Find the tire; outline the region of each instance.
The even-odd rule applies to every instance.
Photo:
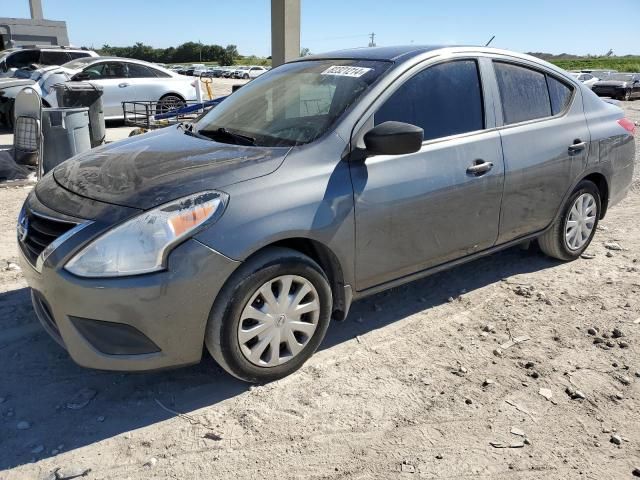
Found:
[[[631,90],[626,90],[624,96],[623,94],[622,100],[626,101],[630,101],[631,99],[631,94],[632,94]]]
[[[246,80],[247,79],[249,79],[249,75],[248,74],[244,74],[242,78]]]
[[[157,104],[156,109],[156,114],[160,114],[168,112],[175,109],[186,105],[185,101],[181,96],[174,94],[166,94],[160,98]]]
[[[601,197],[597,187],[592,181],[582,180],[577,186],[564,205],[561,214],[544,234],[538,238],[540,249],[548,256],[564,261],[570,261],[576,259],[587,249],[595,234],[601,212]],[[574,223],[571,232],[566,229],[571,228],[567,223],[578,217],[573,216],[572,209],[576,207],[575,213],[580,213],[580,198],[584,203],[588,217],[594,219],[584,221],[584,230],[581,223]],[[587,209],[592,202],[592,210]],[[590,229],[587,236],[585,230],[589,230]]]
[[[215,301],[209,317],[205,334],[205,345],[216,362],[230,374],[246,382],[264,383],[276,380],[295,372],[309,359],[322,342],[329,324],[332,310],[332,294],[327,277],[319,265],[308,257],[294,250],[273,247],[265,250],[246,262],[230,277]],[[287,293],[295,299],[297,294],[303,295],[297,305],[318,305],[318,309],[300,316],[282,314],[276,309],[270,310],[268,302],[263,300],[261,291],[266,288],[273,293],[274,300],[282,299],[282,292],[287,278],[293,279]],[[247,317],[247,312],[270,312],[269,318],[262,316],[262,322]],[[263,332],[248,340],[252,328],[259,328],[264,324]],[[309,335],[294,329],[304,326]],[[277,356],[270,345],[277,344]],[[303,286],[311,289],[308,294],[302,291]],[[296,343],[291,342],[292,335]],[[314,324],[316,329],[310,330]]]

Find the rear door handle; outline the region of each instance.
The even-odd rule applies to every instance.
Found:
[[[469,174],[479,176],[489,171],[493,168],[494,164],[492,162],[488,162],[481,160],[476,160],[473,165],[469,166],[466,171]]]
[[[129,84],[127,83],[121,83],[118,85],[121,89],[122,88],[129,86]]]
[[[568,147],[568,150],[570,154],[574,154],[578,153],[582,151],[587,147],[587,143],[579,140],[576,140],[573,144]]]

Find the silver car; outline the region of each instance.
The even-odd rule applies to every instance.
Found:
[[[543,252],[561,261],[576,260],[591,242],[599,220],[624,197],[630,186],[634,167],[634,126],[617,107],[604,102],[566,72],[532,57],[492,48],[410,46],[349,50],[302,58],[269,71],[234,93],[194,124],[173,126],[86,152],[60,165],[41,180],[25,202],[18,222],[18,239],[36,313],[45,328],[80,365],[101,369],[150,370],[200,362],[204,346],[224,369],[247,382],[265,382],[288,375],[301,366],[320,345],[331,320],[344,320],[352,301],[535,238]]]
[[[98,57],[74,60],[59,67],[53,67],[35,72],[31,79],[37,80],[45,103],[51,106],[57,106],[56,91],[51,86],[64,81],[90,81],[103,89],[103,103],[105,120],[123,119],[123,102],[141,101],[148,102],[157,102],[157,108],[164,111],[183,105],[188,101],[195,101],[197,97],[196,87],[193,78],[189,78],[155,64],[138,60],[116,57]]]

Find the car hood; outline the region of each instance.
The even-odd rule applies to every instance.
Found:
[[[611,81],[599,81],[594,85],[596,86],[611,87],[615,87],[626,88],[628,83],[629,82],[609,80]]]
[[[147,209],[193,193],[211,189],[222,189],[226,186],[272,173],[279,167],[290,149],[281,147],[272,148],[231,145],[198,138],[186,134],[182,128],[173,126],[94,149],[71,158],[54,169],[53,175],[57,183],[69,191],[91,199],[134,208]]]

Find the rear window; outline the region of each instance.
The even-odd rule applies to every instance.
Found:
[[[528,68],[500,62],[494,62],[496,75],[500,93],[505,124],[512,124],[551,116],[551,104],[545,76],[544,74]]]
[[[374,115],[375,125],[388,121],[398,121],[412,124],[423,128],[425,141],[484,129],[484,114],[482,93],[477,63],[473,60],[460,60],[436,65],[425,69],[408,80],[397,90],[392,95]]]

